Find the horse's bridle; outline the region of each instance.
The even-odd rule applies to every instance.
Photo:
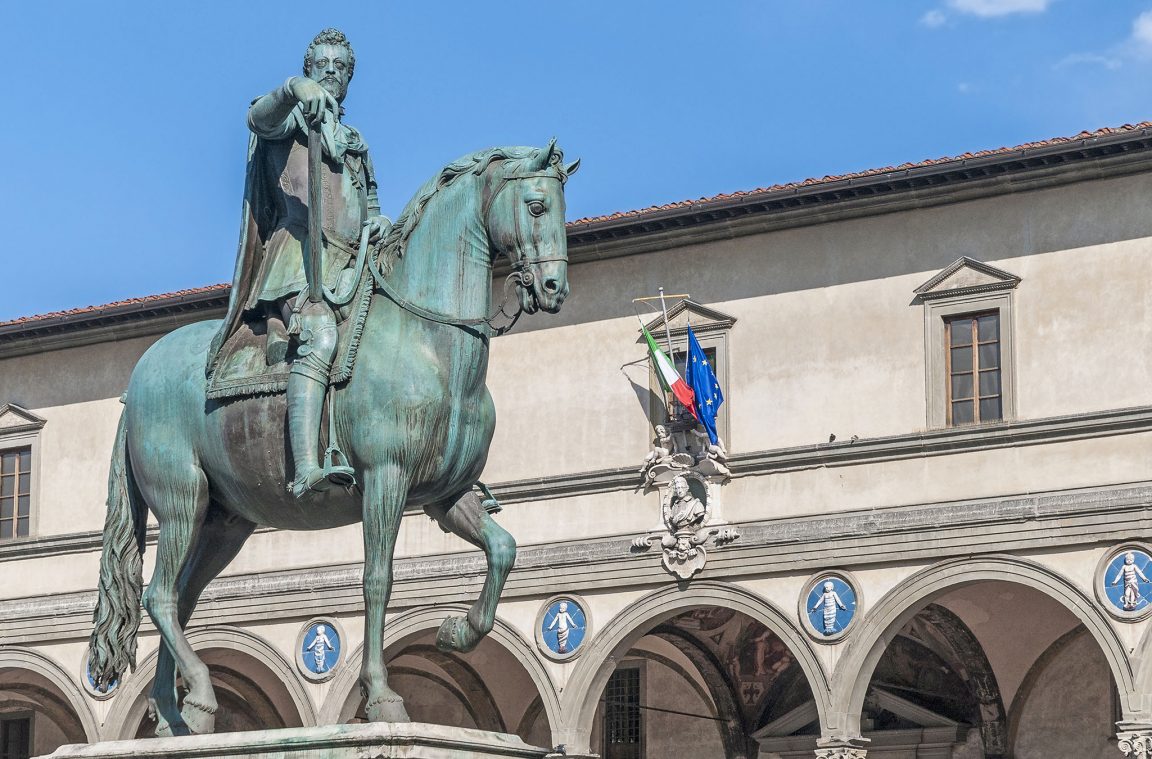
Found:
[[[512,273],[509,278],[516,277],[520,286],[526,288],[530,287],[534,281],[534,275],[527,267],[536,264],[561,261],[567,263],[567,255],[536,258],[526,262],[522,253],[524,248],[521,230],[521,205],[517,202],[514,206],[515,250],[521,252],[520,257],[512,262]],[[501,178],[497,187],[485,201],[481,210],[481,214],[485,229],[489,229],[489,218],[496,199],[512,181],[535,178],[547,178],[563,182],[562,177],[553,172],[541,171],[512,174]],[[523,311],[520,307],[515,318]],[[503,303],[498,311],[503,313]]]
[[[389,285],[375,260],[375,255],[368,255],[368,228],[362,234],[358,259],[365,261],[377,287],[399,307],[425,320],[461,328],[487,341],[488,336],[476,328],[483,324],[489,328],[496,337],[507,334],[515,325],[524,310],[518,299],[515,313],[509,314],[504,310],[510,298],[509,285],[515,280],[516,284],[526,289],[532,286],[535,276],[527,267],[537,264],[558,261],[568,262],[567,255],[538,258],[526,262],[522,253],[512,264],[512,271],[505,279],[503,301],[490,316],[467,319],[448,316],[431,311],[404,299]],[[481,210],[481,217],[486,230],[494,201],[511,181],[533,178],[549,178],[563,181],[559,175],[549,172],[530,172],[502,177],[500,183],[484,203]],[[515,251],[524,251],[520,221],[520,204],[514,204],[516,239]],[[492,322],[501,314],[510,321],[505,325],[497,326]]]

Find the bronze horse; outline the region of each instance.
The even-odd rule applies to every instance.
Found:
[[[285,401],[283,394],[222,401],[206,400],[205,361],[218,321],[187,325],[165,336],[144,353],[131,375],[113,454],[90,669],[96,683],[108,684],[134,666],[141,600],[162,638],[152,697],[160,735],[213,732],[217,704],[207,669],[186,640],[184,629],[204,588],[234,558],[257,525],[308,531],[363,521],[365,628],[361,682],[370,721],[407,721],[402,699],[388,686],[382,641],[396,536],[406,507],[421,507],[444,528],[485,551],[488,571],[482,591],[467,615],[446,619],[436,639],[445,650],[470,651],[493,626],[497,600],[515,557],[515,543],[470,493],[484,466],[494,431],[495,410],[486,386],[494,258],[503,254],[511,261],[519,306],[525,312],[558,312],[568,292],[563,184],[580,162],[565,166],[554,142],[545,148],[495,148],[463,157],[441,170],[413,197],[365,269],[374,282],[352,377],[330,391],[335,435],[358,475],[362,492],[334,489],[298,500],[287,491],[293,470],[284,435]],[[159,522],[156,567],[146,591],[141,592],[146,507]],[[176,689],[177,670],[187,689],[181,709]]]

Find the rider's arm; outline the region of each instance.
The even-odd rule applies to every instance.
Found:
[[[296,128],[296,120],[290,117],[298,101],[290,87],[293,77],[289,77],[282,86],[257,99],[251,106],[248,113],[248,127],[259,137],[272,140],[285,138]]]

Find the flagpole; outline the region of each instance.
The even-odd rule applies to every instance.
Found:
[[[673,361],[673,367],[675,363],[673,347],[670,334],[669,319],[665,300],[664,287],[658,287],[665,328],[669,357]]]
[[[672,363],[675,368],[675,355],[671,339],[669,321],[665,298],[664,288],[661,285],[658,289],[665,328],[669,359]],[[666,406],[670,405],[666,403]]]

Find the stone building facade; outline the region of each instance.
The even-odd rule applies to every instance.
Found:
[[[444,655],[433,646],[439,621],[475,597],[484,572],[480,554],[415,513],[402,526],[387,637],[392,680],[414,719],[517,733],[531,743],[607,757],[1046,758],[1148,756],[1152,739],[1152,566],[1152,304],[1152,126],[1145,123],[1006,149],[572,222],[569,226],[571,296],[559,315],[523,319],[515,332],[493,341],[489,381],[499,416],[486,477],[505,508],[499,519],[521,547],[491,636],[470,655]],[[109,694],[92,691],[84,676],[110,453],[124,387],[134,362],[157,337],[182,324],[221,315],[227,289],[212,287],[0,324],[0,743],[6,757],[48,752],[60,744],[148,735],[147,690],[155,669],[157,635],[145,622],[137,669]],[[363,718],[357,676],[362,636],[359,528],[303,534],[261,529],[203,597],[188,637],[210,667],[224,708],[218,730],[310,725]],[[710,457],[681,430],[641,468],[664,408],[631,302],[660,288],[689,297],[648,327],[681,353],[689,320],[712,361],[726,398],[719,421],[728,455]],[[678,473],[704,512],[680,546],[665,517]],[[319,624],[335,645],[316,644]]]

